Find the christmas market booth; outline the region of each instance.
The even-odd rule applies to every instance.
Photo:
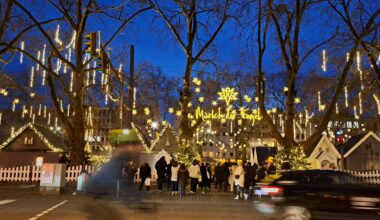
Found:
[[[0,145],[0,167],[6,168],[9,167],[33,165],[41,166],[44,163],[58,163],[60,159],[65,153],[69,151],[69,146],[67,141],[63,138],[61,134],[47,127],[38,124],[28,123],[23,126],[16,131]]]

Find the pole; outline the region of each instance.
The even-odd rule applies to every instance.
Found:
[[[130,50],[130,71],[129,76],[128,95],[128,103],[127,113],[126,118],[127,116],[127,122],[126,127],[130,129],[132,128],[133,114],[133,110],[134,94],[133,96],[134,90],[134,66],[134,45],[131,45]]]

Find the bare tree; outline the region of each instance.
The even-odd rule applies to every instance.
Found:
[[[54,10],[63,17],[63,21],[59,23],[63,31],[71,34],[72,38],[71,46],[65,46],[60,39],[56,31],[55,36],[49,32],[49,30],[43,26],[33,11],[28,10],[24,4],[16,0],[14,4],[37,28],[43,40],[47,44],[46,49],[46,61],[36,56],[34,52],[27,48],[16,47],[11,42],[6,46],[24,54],[39,66],[46,75],[46,82],[49,88],[51,99],[57,116],[62,123],[68,136],[71,148],[70,153],[70,158],[73,165],[82,164],[84,157],[84,148],[86,144],[85,133],[88,117],[84,117],[89,114],[87,99],[88,90],[97,84],[88,84],[88,73],[95,70],[91,64],[98,59],[99,55],[102,54],[101,60],[106,61],[104,68],[113,70],[112,64],[105,50],[121,30],[134,18],[145,11],[149,10],[151,7],[139,8],[133,7],[126,2],[122,2],[118,5],[105,6],[99,4],[93,0],[84,1],[80,0],[74,2],[59,0],[55,1],[51,0],[46,1],[49,8]],[[96,54],[86,55],[84,47],[85,39],[85,35],[89,33],[89,18],[95,16],[103,16],[102,18],[115,20],[119,21],[119,26],[111,33],[110,38],[106,40],[104,44],[100,44],[96,50]],[[67,114],[63,108],[60,100],[66,100],[71,107],[70,110],[71,114]],[[59,74],[60,70],[60,66],[66,66],[68,72],[72,72],[70,81],[69,74]],[[107,73],[114,73],[114,71],[106,70],[104,77],[110,77]],[[67,50],[73,49],[73,58],[70,59],[71,54]],[[106,83],[104,83],[102,88],[106,87]],[[114,76],[118,76],[117,72]]]
[[[181,93],[180,102],[182,115],[180,125],[180,140],[183,141],[183,145],[186,146],[193,135],[193,130],[190,125],[188,115],[189,112],[188,105],[191,100],[191,78],[193,67],[198,61],[202,61],[202,57],[212,44],[230,17],[229,13],[233,1],[229,0],[217,1],[176,0],[176,1],[166,4],[155,0],[148,0],[149,4],[153,6],[153,10],[160,15],[174,36],[177,42],[183,50],[186,56],[186,63],[183,78],[184,82]]]

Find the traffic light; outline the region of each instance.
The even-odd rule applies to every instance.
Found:
[[[101,51],[99,54],[99,56],[97,62],[97,67],[98,71],[100,71],[104,73],[106,73],[107,65],[107,56],[104,51]]]
[[[88,41],[84,43],[86,45],[85,49],[85,53],[89,53],[94,56],[96,55],[96,36],[95,32],[91,32],[90,34],[86,35],[85,34],[85,39]]]
[[[343,143],[345,139],[344,136],[344,134],[343,130],[340,129],[336,131],[335,134],[336,145],[344,144]]]

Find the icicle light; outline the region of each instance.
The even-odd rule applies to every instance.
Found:
[[[34,82],[34,67],[33,65],[31,69],[30,76],[29,87],[32,88],[33,88]]]
[[[95,61],[93,64],[93,70],[94,68],[92,75],[92,84],[94,84],[95,86],[96,82],[96,67],[97,65]]]
[[[350,55],[347,51],[346,56],[346,60],[348,63],[349,59],[349,55]]]
[[[72,37],[70,41],[66,47],[66,49],[70,48],[72,45],[74,49],[75,47],[76,33],[76,32],[74,29]]]
[[[380,61],[380,54],[379,54],[376,64],[379,65]]]
[[[64,44],[63,43],[59,38],[60,26],[58,23],[55,34],[55,42],[59,44],[60,45]]]
[[[61,112],[64,112],[63,105],[63,101],[62,100],[58,101],[60,102],[60,108]]]
[[[324,72],[328,71],[327,70],[327,61],[328,59],[326,55],[326,50],[323,50],[322,53],[322,65],[321,67]]]
[[[318,93],[318,110],[321,111],[325,110],[325,105],[322,104],[321,99],[321,95],[319,90]]]
[[[358,107],[354,106],[354,111],[355,119],[359,119],[359,115],[357,113],[357,108]]]
[[[359,97],[359,114],[362,115],[363,113],[362,97],[362,93],[360,91],[358,95]]]
[[[67,73],[67,64],[65,61],[63,69],[63,73]],[[65,59],[68,59],[68,57],[66,53],[65,55]]]
[[[42,106],[43,105],[39,104],[38,115],[39,116],[41,116]]]
[[[45,104],[44,109],[44,118],[46,118],[47,112],[47,108]]]
[[[59,118],[55,117],[55,123],[54,127],[55,125],[55,130],[57,130],[58,126],[58,119]]]
[[[336,108],[335,108],[337,116],[339,113],[339,106],[337,102],[335,105]]]
[[[373,96],[377,104],[377,107],[378,115],[380,115],[380,101],[378,97],[377,98],[376,94],[373,94]]]
[[[108,97],[109,87],[110,86],[106,85],[105,90],[105,105],[109,104],[108,103]]]
[[[25,114],[26,108],[25,110],[25,105],[23,105],[22,110],[22,118],[26,117],[25,116]]]
[[[0,126],[2,122],[2,112],[0,112]]]
[[[37,55],[37,60],[40,61],[41,57],[41,52],[42,51],[38,50]],[[36,70],[39,71],[39,70],[40,65],[38,61],[36,65]]]
[[[32,122],[34,125],[35,121],[35,114],[33,114],[32,117]]]
[[[23,62],[23,57],[24,57],[23,53],[24,52],[20,52],[20,64],[24,63]],[[24,42],[23,40],[20,44],[21,50],[23,51],[24,49],[24,45],[25,47]]]
[[[70,80],[70,85],[69,89],[71,93],[73,90],[73,79],[74,81],[73,77],[74,79],[74,74],[72,70],[71,69]]]
[[[346,86],[344,87],[345,93],[345,107],[348,108],[349,107],[348,96],[348,87]]]
[[[48,116],[48,123],[47,121],[48,125],[50,125],[51,119],[51,113],[49,111]]]
[[[14,136],[15,130],[15,129],[12,125],[11,130],[11,136]]]
[[[70,104],[68,104],[67,109],[67,117],[71,116],[70,115]]]
[[[30,107],[29,118],[32,118],[33,112],[33,106],[31,105]]]

